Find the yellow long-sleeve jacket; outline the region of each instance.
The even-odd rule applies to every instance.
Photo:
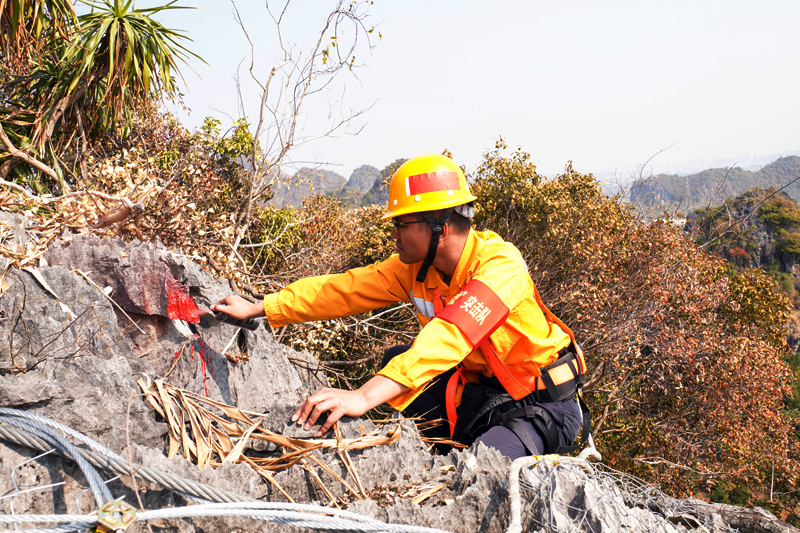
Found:
[[[421,284],[414,279],[422,264],[405,265],[394,255],[379,263],[337,274],[302,279],[263,299],[266,316],[272,326],[277,327],[292,323],[338,318],[368,311],[399,302],[411,302],[416,309],[422,328],[410,349],[394,358],[378,373],[410,388],[389,402],[395,409],[403,409],[420,393],[431,379],[462,362],[465,370],[491,376],[492,372],[482,353],[455,323],[434,316],[445,302],[453,299],[469,281],[478,280],[491,290],[509,310],[508,316],[490,336],[489,341],[500,359],[510,368],[524,375],[538,375],[538,369],[556,360],[558,351],[570,345],[571,339],[559,326],[547,320],[535,299],[534,286],[520,252],[493,232],[478,232],[470,230],[464,249],[449,285],[444,284],[438,272],[432,267]]]

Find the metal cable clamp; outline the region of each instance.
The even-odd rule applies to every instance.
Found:
[[[121,500],[115,500],[107,503],[96,512],[98,518],[98,522],[96,530],[99,533],[108,533],[116,531],[123,531],[129,526],[136,521],[136,515],[137,509],[128,503]]]

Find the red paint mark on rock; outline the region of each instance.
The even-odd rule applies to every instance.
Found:
[[[207,385],[207,381],[208,377],[207,372],[213,377],[213,362],[210,355],[206,350],[206,345],[203,339],[197,335],[195,335],[191,350],[192,358],[194,353],[194,342],[198,342],[198,348],[203,378],[204,395],[208,398]]]
[[[199,335],[195,334],[189,342],[182,345],[173,358],[175,360],[182,356],[187,345],[187,343],[190,347],[190,355],[192,360],[194,360],[195,346],[197,344],[199,355],[200,363],[203,379],[204,395],[208,398],[207,383],[209,373],[213,380],[213,361],[211,355],[207,350],[205,341]]]
[[[180,319],[188,322],[195,323],[199,322],[198,310],[193,300],[189,295],[187,288],[177,281],[167,276],[165,281],[168,297],[168,317],[171,319]]]

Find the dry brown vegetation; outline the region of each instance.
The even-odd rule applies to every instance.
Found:
[[[775,281],[759,269],[739,271],[695,245],[681,229],[666,221],[647,222],[635,216],[627,206],[602,194],[594,177],[577,173],[568,165],[564,173],[547,183],[538,176],[526,153],[519,152],[504,158],[499,149],[487,154],[475,177],[475,191],[480,200],[478,224],[498,229],[521,248],[545,302],[573,328],[584,346],[590,375],[585,390],[595,417],[595,433],[607,461],[685,494],[703,493],[722,485],[746,487],[751,499],[764,495],[772,479],[786,491],[794,490],[798,472],[798,421],[783,403],[794,377],[785,360],[791,354],[786,344],[787,300],[775,290]]]
[[[644,222],[617,199],[603,195],[595,178],[567,169],[553,180],[543,180],[523,151],[505,155],[501,147],[488,153],[472,178],[479,202],[476,225],[496,231],[519,246],[547,305],[574,328],[585,349],[590,374],[584,393],[593,411],[596,442],[608,462],[680,494],[706,494],[720,487],[746,487],[749,501],[762,504],[771,481],[775,492],[789,495],[770,504],[791,511],[799,468],[797,421],[783,403],[793,377],[784,359],[790,355],[784,339],[788,307],[769,276],[758,270],[737,271],[706,253],[670,222]],[[234,163],[235,148],[211,127],[192,135],[165,117],[155,114],[142,118],[137,136],[123,145],[107,144],[91,163],[92,174],[86,185],[106,196],[81,194],[55,200],[6,186],[2,191],[2,209],[24,213],[37,224],[27,230],[41,239],[28,250],[20,250],[4,239],[4,255],[21,264],[41,251],[49,239],[65,229],[162,243],[194,258],[219,277],[230,279],[232,289],[256,298],[301,277],[340,271],[386,257],[392,249],[387,226],[379,220],[382,205],[344,211],[338,201],[323,197],[310,198],[300,209],[260,206],[238,246],[234,230],[247,173]],[[390,309],[337,321],[288,327],[274,332],[282,342],[308,350],[330,369],[331,383],[352,387],[373,373],[376,361],[386,346],[411,339],[417,327],[412,311],[400,304]],[[125,199],[137,207],[115,220],[110,215],[126,203],[112,198]]]

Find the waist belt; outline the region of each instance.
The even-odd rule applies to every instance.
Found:
[[[544,403],[561,401],[575,395],[583,382],[583,375],[580,371],[580,361],[571,345],[559,351],[559,358],[551,364],[541,368],[539,376],[523,376],[500,362],[501,368],[507,373],[501,377],[500,372],[495,372],[495,376],[502,387],[514,398],[506,383],[511,381],[513,389],[525,391],[520,397],[513,399],[518,400],[528,397],[539,403]],[[464,374],[465,370],[459,365],[449,379],[446,388],[446,410],[452,438],[457,418],[455,402],[456,391],[459,384],[465,384],[467,380]]]
[[[542,402],[552,402],[561,401],[574,395],[583,384],[584,375],[580,370],[580,361],[571,346],[559,352],[560,357],[554,362],[540,369],[541,375],[536,377],[527,377],[533,380],[532,394],[535,400]]]

